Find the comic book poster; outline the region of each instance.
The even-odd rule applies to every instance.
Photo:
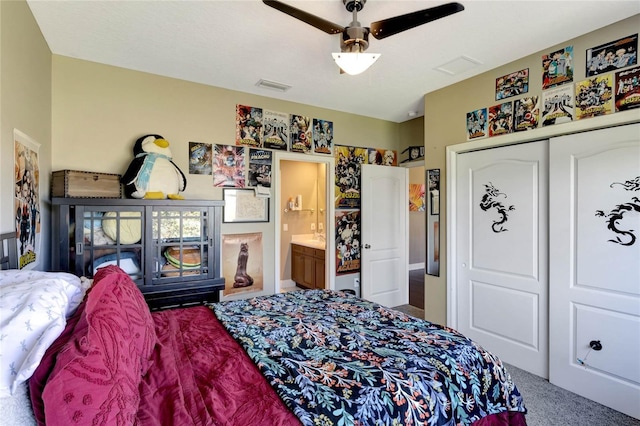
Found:
[[[573,46],[568,46],[563,49],[558,50],[549,54],[542,56],[542,69],[543,73],[542,84],[542,89],[545,90],[549,88],[561,85],[573,81]]]
[[[390,166],[397,166],[397,152],[393,150],[384,149],[368,148],[368,164]]]
[[[335,146],[335,207],[338,209],[349,209],[360,208],[360,200],[361,164],[366,164],[367,154],[367,149],[347,146]]]
[[[33,269],[40,263],[41,249],[41,212],[39,155],[40,144],[18,130],[14,129],[14,172],[15,194],[14,203],[16,235],[17,240],[18,264],[18,269]]]
[[[245,185],[245,171],[244,147],[239,147],[227,145],[214,145],[213,173],[214,187],[228,187],[243,188]]]
[[[584,80],[576,84],[575,93],[576,119],[582,119],[609,114],[613,112],[613,78],[611,74],[597,76]]]
[[[488,128],[490,137],[511,133],[513,132],[513,105],[511,101],[488,107]]]
[[[467,140],[469,140],[486,137],[487,135],[487,111],[486,107],[481,109],[475,110],[467,113],[466,119],[467,131]]]
[[[263,147],[276,150],[288,150],[289,140],[289,114],[267,110],[263,110],[263,138],[264,140]]]
[[[594,47],[586,50],[586,77],[599,75],[629,67],[637,64],[638,34],[634,34],[629,36]]]
[[[505,75],[496,79],[496,90],[495,101],[522,94],[527,93],[529,88],[529,68]]]
[[[223,295],[227,296],[239,294],[259,292],[263,290],[263,283],[264,279],[262,233],[246,233],[244,234],[230,234],[222,235],[222,268],[225,285]]]
[[[290,141],[291,147],[290,152],[307,153],[311,152],[312,146],[312,133],[311,118],[299,115],[291,115],[290,124]]]
[[[573,121],[575,113],[574,108],[575,105],[573,84],[559,87],[542,92],[542,107],[541,118],[542,126],[546,126]]]
[[[236,105],[236,145],[255,147],[263,147],[262,139],[263,127],[262,123],[263,115],[262,109],[254,107],[242,105]]]
[[[249,148],[249,168],[248,177],[249,179],[248,186],[255,187],[259,185],[265,187],[271,187],[272,161],[272,151],[261,149],[257,149]]]
[[[333,155],[333,138],[334,134],[333,129],[333,122],[313,118],[313,125],[312,135],[313,141],[313,152],[319,154],[324,154]]]
[[[189,174],[212,175],[212,144],[196,142],[189,142]]]
[[[615,74],[615,111],[623,111],[640,107],[640,67],[635,67]]]
[[[360,230],[360,210],[344,210],[335,212],[336,275],[356,272],[360,270],[360,261],[361,257],[360,246],[361,241]]]
[[[409,211],[419,211],[417,212],[425,211],[425,184],[417,184],[409,183]]]
[[[530,97],[527,97],[520,99],[514,101],[514,130],[515,132],[531,130],[537,128],[538,126],[540,112],[539,97],[537,96]]]

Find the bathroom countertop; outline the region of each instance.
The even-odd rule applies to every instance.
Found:
[[[317,237],[313,234],[299,234],[297,235],[292,235],[291,239],[291,243],[317,249],[325,250],[326,246],[326,242],[322,239]]]

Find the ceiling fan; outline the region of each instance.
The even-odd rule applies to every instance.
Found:
[[[352,21],[347,28],[277,0],[262,0],[265,4],[306,23],[329,34],[342,34],[340,42],[341,53],[333,53],[334,58],[341,69],[350,74],[358,74],[366,69],[378,59],[379,54],[364,54],[369,45],[368,37],[370,33],[375,38],[379,40],[456,13],[464,10],[464,6],[456,2],[449,3],[371,23],[370,27],[363,27],[357,19],[357,12],[362,10],[367,0],[342,0],[345,7],[353,16]],[[351,69],[349,63],[350,61],[355,63],[355,68]]]

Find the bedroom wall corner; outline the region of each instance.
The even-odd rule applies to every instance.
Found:
[[[0,207],[0,231],[6,232],[15,230],[14,187],[14,129],[19,130],[40,144],[38,155],[39,161],[40,211],[40,253],[36,269],[47,271],[50,267],[50,218],[49,187],[51,168],[51,135],[52,113],[51,53],[25,0],[0,2],[0,171],[0,197],[3,201]]]

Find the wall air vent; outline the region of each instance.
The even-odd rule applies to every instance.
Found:
[[[256,84],[256,86],[264,88],[281,92],[285,92],[291,88],[292,86],[281,83],[263,79],[260,79]]]

